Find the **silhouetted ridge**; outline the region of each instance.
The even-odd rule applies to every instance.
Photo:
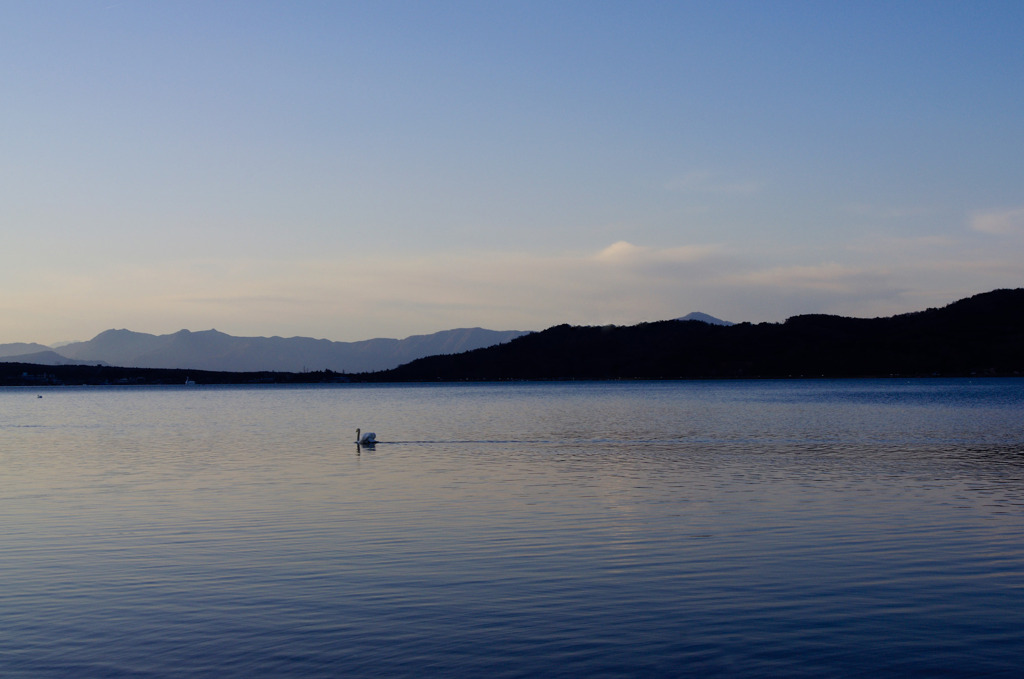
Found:
[[[1024,289],[993,291],[955,302],[945,307],[884,318],[864,319],[816,314],[795,316],[780,324],[769,323],[722,326],[695,321],[665,321],[625,327],[605,327],[560,325],[515,339],[508,343],[455,355],[426,357],[391,370],[365,376],[371,379],[402,381],[460,380],[655,379],[824,376],[842,377],[904,375],[1024,375]]]

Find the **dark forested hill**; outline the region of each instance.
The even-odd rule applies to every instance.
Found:
[[[924,375],[1024,375],[1024,289],[987,292],[940,308],[885,318],[861,319],[824,315],[806,315],[790,318],[786,322],[721,326],[695,321],[665,321],[626,327],[578,327],[563,325],[520,337],[506,344],[458,354],[423,358],[389,371],[362,376],[374,380],[403,381],[532,379],[637,379]]]

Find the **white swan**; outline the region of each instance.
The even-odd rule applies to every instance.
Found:
[[[374,432],[366,432],[365,434],[361,434],[361,430],[357,428],[356,439],[356,443],[360,445],[374,445],[376,442],[376,436]]]

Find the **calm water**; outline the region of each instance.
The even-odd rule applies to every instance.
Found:
[[[1017,676],[1024,665],[1024,380],[854,381],[368,386],[317,388],[86,388],[0,391],[0,675],[36,677],[685,676]],[[356,426],[375,431],[383,442],[363,451],[351,443]]]

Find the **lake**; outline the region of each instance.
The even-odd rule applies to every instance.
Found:
[[[0,388],[0,674],[6,677],[346,677],[965,676],[1016,677],[1024,663],[1024,379],[936,379],[330,386],[326,387]],[[379,445],[361,448],[353,444],[356,427],[377,432]]]

